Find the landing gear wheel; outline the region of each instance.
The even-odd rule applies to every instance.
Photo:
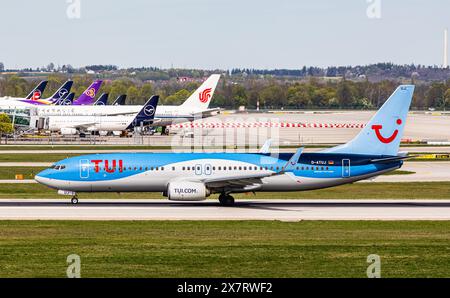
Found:
[[[226,206],[233,206],[235,202],[234,198],[230,195],[221,194],[219,197],[219,201],[221,205]]]
[[[78,204],[78,198],[76,197],[74,197],[71,199],[71,203],[75,205],[76,204]]]

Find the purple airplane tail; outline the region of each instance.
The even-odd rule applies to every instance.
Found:
[[[96,80],[81,94],[77,100],[73,102],[73,105],[91,105],[94,103],[96,95],[97,95],[98,91],[100,88],[103,81],[101,80]]]

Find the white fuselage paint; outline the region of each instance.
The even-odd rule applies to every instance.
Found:
[[[17,110],[30,109],[31,115],[36,117],[49,118],[49,122],[64,123],[57,120],[52,121],[53,116],[54,117],[80,116],[76,118],[73,123],[84,124],[88,118],[84,118],[81,116],[95,116],[102,117],[125,116],[129,115],[134,116],[142,109],[142,105],[122,105],[118,106],[108,105],[100,105],[96,106],[90,105],[69,105],[65,106],[47,105],[35,105],[15,100],[13,98],[9,99],[0,99],[0,110]],[[166,126],[175,123],[187,122],[193,120],[193,115],[201,112],[201,110],[184,106],[170,106],[158,105],[156,109],[155,119],[159,120],[155,122],[155,126]]]

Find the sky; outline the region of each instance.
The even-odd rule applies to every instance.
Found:
[[[321,67],[345,65],[363,65],[380,62],[390,62],[401,64],[443,65],[444,28],[450,28],[450,0],[444,0],[271,0],[130,0],[124,1],[98,0],[0,0],[0,61],[8,68],[40,67],[52,62],[58,65],[70,64],[76,67],[95,64],[112,64],[122,67],[139,67],[144,66],[209,69],[251,68],[266,69],[282,68],[297,69],[304,65]]]

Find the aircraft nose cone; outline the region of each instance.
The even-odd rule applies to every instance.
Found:
[[[43,177],[38,174],[36,176],[35,174],[34,180],[38,182],[38,183],[42,183],[43,181]]]
[[[34,180],[41,184],[51,187],[51,179],[47,177],[46,176],[44,172],[45,172],[45,170],[35,175]]]

